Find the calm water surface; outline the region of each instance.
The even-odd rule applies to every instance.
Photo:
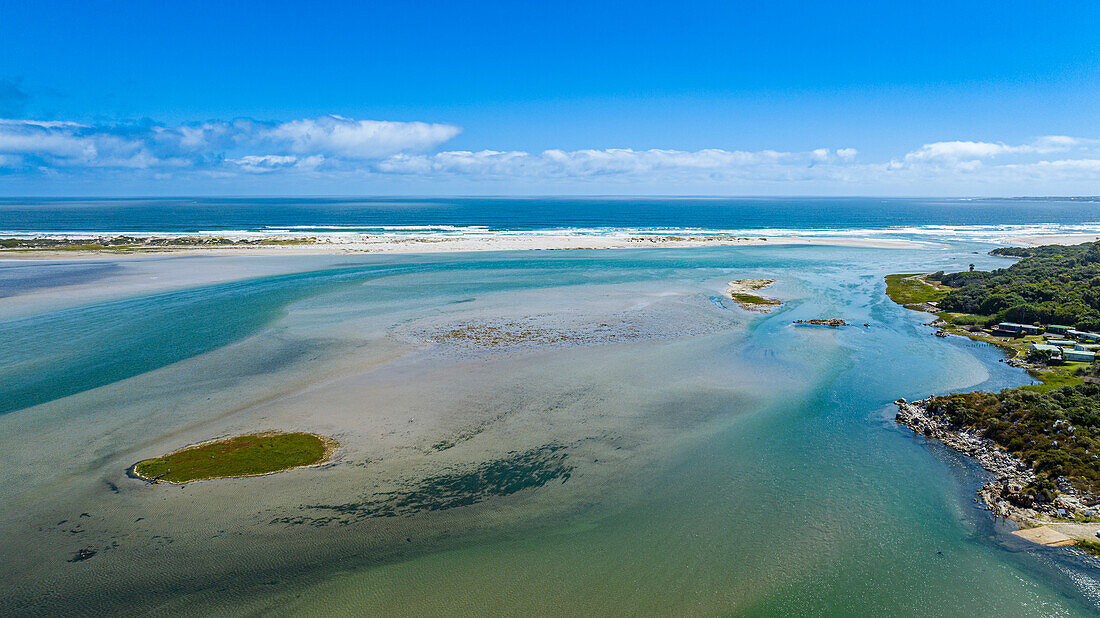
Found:
[[[1086,560],[1016,542],[971,503],[982,474],[969,463],[894,426],[891,400],[959,390],[998,389],[1030,382],[1026,375],[1000,363],[997,351],[970,341],[932,338],[926,315],[902,309],[884,298],[883,274],[1000,265],[1007,262],[984,254],[992,245],[955,242],[924,250],[811,247],[743,247],[388,257],[260,258],[288,273],[146,293],[0,319],[0,444],[10,464],[0,473],[3,529],[0,557],[26,575],[0,584],[0,609],[19,613],[94,612],[365,614],[565,614],[1096,615],[1097,568]],[[602,408],[624,407],[623,422],[648,428],[633,434],[638,449],[603,467],[584,468],[560,488],[538,488],[409,522],[410,530],[434,531],[431,542],[385,540],[394,518],[326,528],[270,525],[271,513],[296,512],[303,499],[279,491],[310,491],[308,477],[276,477],[223,490],[215,483],[181,489],[125,485],[124,465],[166,436],[202,430],[243,399],[289,379],[305,380],[333,359],[378,349],[407,323],[451,316],[540,315],[559,301],[557,314],[592,311],[634,289],[659,309],[666,292],[696,313],[654,313],[669,322],[661,337],[609,345],[502,352],[455,363],[442,356],[409,361],[408,375],[437,370],[442,391],[472,387],[500,400],[555,407],[540,388],[585,393]],[[0,281],[13,296],[102,276],[102,269],[127,268],[125,261],[102,260],[80,272],[64,262],[14,274],[17,264],[0,261]],[[750,276],[772,276],[784,308],[766,316],[748,315],[718,299],[726,280]],[[95,533],[119,546],[80,563],[67,561]],[[62,514],[84,512],[90,534],[49,532]],[[837,330],[791,326],[792,320],[836,316],[861,325]],[[353,496],[360,469],[346,461],[328,476]],[[177,536],[174,544],[148,540],[150,519]],[[636,401],[647,407],[640,417],[625,414]]]

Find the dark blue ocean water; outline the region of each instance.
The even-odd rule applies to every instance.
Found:
[[[0,199],[0,231],[33,232],[96,231],[168,232],[181,233],[204,231],[291,229],[322,231],[333,226],[348,232],[391,226],[483,226],[492,229],[521,230],[573,228],[640,228],[740,230],[781,229],[837,230],[884,229],[936,226],[1011,226],[1100,224],[1100,203],[1062,201],[860,198],[537,198],[369,198],[349,199],[256,198],[94,199]]]

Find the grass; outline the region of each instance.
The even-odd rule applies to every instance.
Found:
[[[1063,365],[1049,368],[1051,369],[1033,373],[1034,377],[1043,382],[1038,385],[1028,385],[1020,388],[1042,392],[1064,386],[1073,386],[1084,382],[1084,378],[1079,372],[1088,370],[1090,364],[1081,362],[1068,362]]]
[[[161,457],[144,460],[134,465],[132,469],[135,475],[148,480],[160,480],[176,484],[181,484],[201,480],[265,475],[323,462],[330,456],[336,445],[332,439],[310,433],[264,433],[225,438],[188,447]]]
[[[318,242],[316,238],[269,238],[256,241],[253,244],[272,246],[278,246],[301,245],[314,244]]]
[[[923,274],[892,274],[885,277],[887,287],[886,292],[889,297],[897,303],[914,310],[924,310],[923,305],[932,302],[937,302],[948,292],[950,288],[926,281]]]
[[[1100,542],[1087,539],[1079,539],[1074,544],[1075,547],[1090,554],[1097,556],[1100,556]]]
[[[741,304],[756,305],[777,305],[781,304],[781,301],[747,293],[737,292],[730,293],[731,298]]]

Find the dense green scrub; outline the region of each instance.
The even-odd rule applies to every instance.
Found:
[[[992,254],[1023,258],[1006,268],[989,271],[967,271],[949,274],[937,273],[928,277],[951,288],[938,303],[943,311],[991,316],[990,322],[1009,321],[1013,322],[1068,325],[1084,330],[1100,330],[1100,241],[1073,246],[1054,245],[1030,248],[1005,248],[993,250]]]
[[[934,413],[945,416],[955,424],[979,429],[983,436],[1003,447],[1032,467],[1037,474],[1050,480],[1065,476],[1077,488],[1093,494],[1100,493],[1100,386],[1093,384],[1080,384],[1040,392],[1024,389],[1006,389],[998,393],[976,392],[933,397],[929,409]]]
[[[319,463],[328,458],[335,444],[329,439],[311,433],[267,433],[232,437],[191,446],[161,457],[145,460],[134,465],[132,473],[143,478],[181,484],[199,480],[262,475]]]

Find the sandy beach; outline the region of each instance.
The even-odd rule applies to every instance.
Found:
[[[1100,240],[1100,235],[1094,234],[1062,234],[1058,235],[1029,235],[1007,238],[1004,241],[1006,246],[1031,246],[1052,245],[1056,244],[1061,245],[1071,245],[1078,244]]]
[[[261,255],[272,256],[305,255],[445,253],[457,252],[543,250],[713,247],[718,246],[826,246],[911,249],[930,246],[926,243],[896,239],[804,236],[777,236],[771,237],[664,235],[584,235],[529,232],[512,232],[505,234],[490,234],[482,236],[328,234],[320,235],[263,235],[269,240],[290,242],[301,240],[303,244],[172,246],[141,247],[135,252],[143,254],[158,253],[211,255]],[[34,250],[0,250],[0,259],[32,259],[49,260],[100,257],[104,254],[119,254],[114,250]],[[101,239],[107,236],[67,235],[44,235],[40,238]],[[240,241],[255,240],[255,236],[222,235],[217,237]],[[140,238],[159,238],[163,236],[146,236]]]

